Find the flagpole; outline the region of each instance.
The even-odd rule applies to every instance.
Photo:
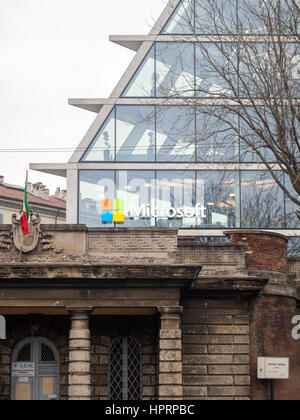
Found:
[[[20,262],[22,262],[22,255],[23,239],[23,235],[24,237],[22,229],[20,229],[21,238],[20,255]],[[27,169],[26,174],[25,189],[27,189],[28,177],[28,171]],[[24,208],[24,198],[23,200],[23,210]]]
[[[20,262],[22,262],[22,253],[23,239],[23,233],[21,229],[20,228],[21,239],[20,254]]]

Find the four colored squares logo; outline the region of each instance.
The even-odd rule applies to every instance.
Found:
[[[103,200],[102,201],[102,222],[103,224],[110,223],[119,223],[121,224],[125,222],[124,204],[124,200],[119,200],[105,199]]]

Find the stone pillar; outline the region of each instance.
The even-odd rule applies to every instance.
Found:
[[[69,339],[69,377],[68,400],[91,400],[91,344],[89,324],[89,318],[90,310],[73,309],[75,310],[70,310],[71,316],[71,327]]]
[[[181,319],[182,307],[175,307],[159,307],[158,310],[161,315],[161,326],[159,336],[159,379],[158,400],[183,400],[182,371],[182,342]]]

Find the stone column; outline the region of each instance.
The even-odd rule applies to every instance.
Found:
[[[89,323],[90,310],[82,309],[70,310],[71,318],[71,327],[69,339],[69,377],[68,400],[91,400],[91,345]]]
[[[159,383],[158,400],[183,400],[182,373],[182,343],[181,320],[181,315],[183,308],[175,306],[176,307],[159,307],[158,310],[161,315],[161,327],[159,335]]]

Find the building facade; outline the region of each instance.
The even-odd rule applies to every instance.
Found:
[[[269,381],[257,380],[257,357],[290,357],[290,380],[275,380],[275,399],[300,399],[299,366],[299,342],[292,337],[293,319],[298,313],[299,260],[287,260],[286,245],[287,239],[279,234],[250,231],[227,232],[231,242],[206,244],[179,238],[175,228],[153,228],[93,229],[80,225],[40,225],[39,230],[39,241],[26,242],[26,251],[20,259],[16,232],[9,225],[1,227],[1,244],[12,236],[11,247],[0,247],[0,310],[7,322],[7,338],[0,341],[0,399],[25,400],[49,400],[54,399],[85,400],[267,400],[271,398]]]
[[[207,33],[200,32],[196,21],[211,21],[211,16],[202,15],[209,6],[194,0],[172,0],[147,36],[111,36],[110,40],[137,52],[134,59],[108,99],[71,99],[70,104],[97,113],[96,118],[80,145],[67,164],[31,164],[32,169],[67,177],[69,196],[67,223],[81,223],[91,227],[112,227],[121,224],[125,227],[175,227],[179,229],[179,235],[224,240],[223,229],[266,229],[278,232],[292,238],[299,237],[299,220],[295,213],[297,207],[279,187],[260,159],[243,141],[246,130],[241,117],[232,116],[232,124],[240,127],[238,135],[213,116],[207,114],[208,107],[216,107],[216,99],[230,98],[230,89],[218,75],[208,71],[208,55],[217,61],[222,59],[217,45],[222,45],[223,50],[229,50],[232,64],[243,72],[243,48],[230,41],[229,33],[240,33],[241,38],[253,35],[253,45],[259,45],[258,56],[266,56],[271,38],[262,28],[257,28],[247,20],[244,0],[227,0],[228,16],[227,27],[219,29],[217,44],[213,42],[212,30],[207,23]],[[121,200],[113,211],[124,213],[124,221],[102,218],[103,211],[112,211],[102,207],[102,200]],[[298,55],[299,44],[292,37],[284,45],[289,52],[291,63]],[[288,191],[293,191],[289,177],[283,173],[278,177]],[[233,28],[229,13],[237,13],[237,22],[244,26]],[[268,163],[274,162],[274,157],[270,151],[264,149]],[[215,1],[217,11],[223,11],[224,0]],[[261,2],[254,0],[249,3],[254,7],[264,7]],[[296,93],[299,78],[293,76]],[[276,124],[268,114],[270,128]],[[247,94],[239,87],[238,93],[243,97]],[[198,208],[205,208],[205,213],[200,212]],[[235,83],[233,73],[231,83]]]
[[[46,187],[39,183],[35,185],[28,183],[28,199],[31,211],[40,214],[41,222],[45,224],[64,224],[66,221],[66,191],[61,191],[58,187],[55,196],[51,196]],[[12,214],[18,214],[23,210],[24,188],[9,184],[4,182],[4,177],[0,177],[0,224],[11,224]]]
[[[247,150],[244,154],[241,139],[230,133],[220,140],[221,127],[214,126],[219,135],[197,142],[197,134],[205,131],[206,124],[198,110],[208,101],[212,107],[217,96],[226,89],[214,75],[203,74],[205,65],[197,47],[200,35],[193,17],[200,3],[194,0],[182,1],[174,0],[168,5],[148,36],[113,36],[113,41],[138,52],[109,99],[70,100],[70,104],[98,113],[94,122],[68,164],[32,164],[30,168],[68,178],[67,225],[42,225],[37,218],[32,221],[30,236],[20,245],[20,229],[17,223],[2,225],[0,231],[0,312],[7,322],[7,338],[0,342],[0,399],[25,400],[241,400],[267,400],[271,398],[270,383],[257,377],[257,357],[284,357],[290,360],[289,380],[275,380],[275,399],[300,399],[299,366],[299,342],[292,333],[299,311],[300,258],[288,258],[287,249],[290,237],[299,235],[299,223],[294,206],[278,188],[263,165]],[[243,20],[241,2],[229,0]],[[201,34],[203,42],[210,48],[211,33]],[[205,99],[197,95],[202,84],[207,92]],[[256,34],[258,41],[265,42],[263,34]],[[228,33],[223,42],[231,44]],[[283,178],[283,183],[290,189],[288,180]]]

